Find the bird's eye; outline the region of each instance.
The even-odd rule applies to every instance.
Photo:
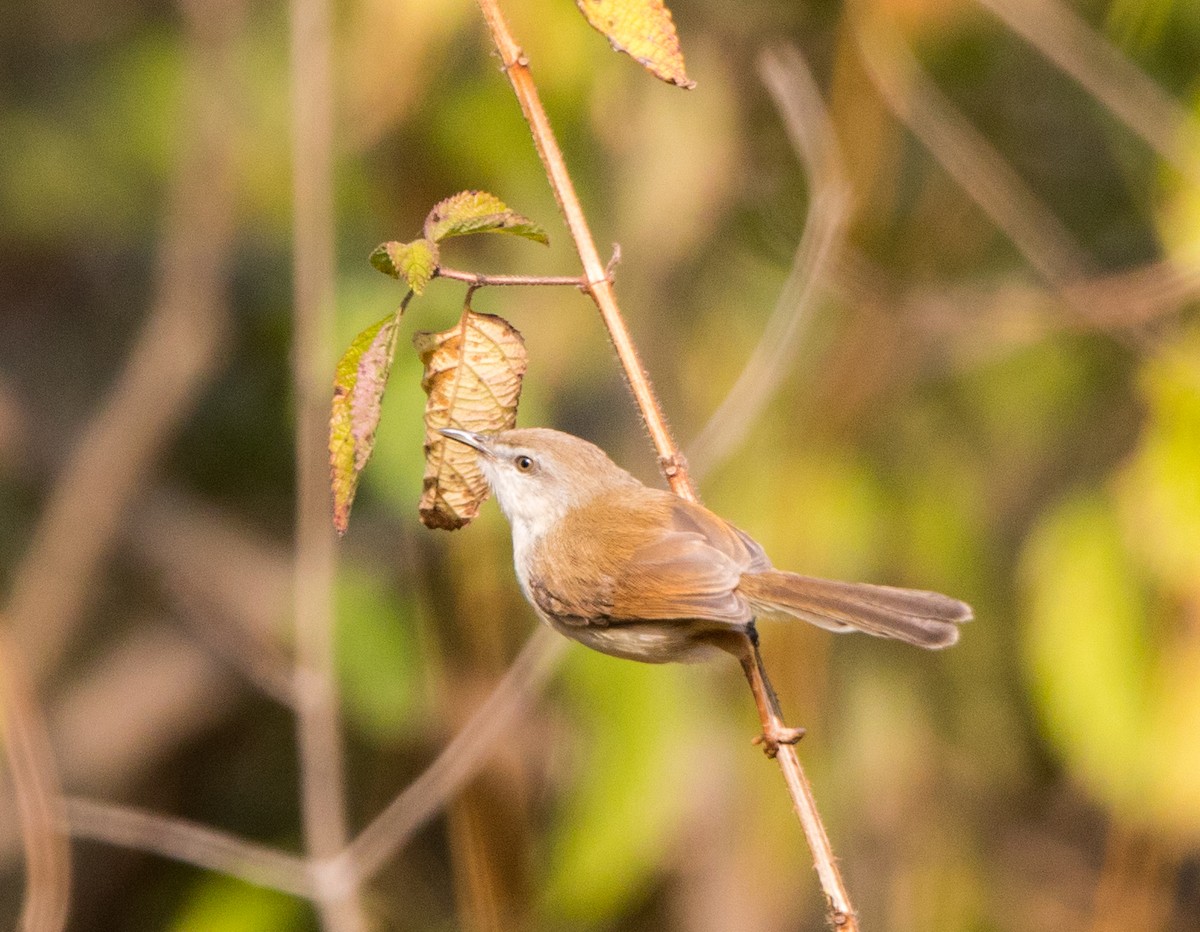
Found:
[[[534,462],[532,458],[526,455],[519,455],[514,458],[514,464],[520,472],[529,473],[534,467]]]

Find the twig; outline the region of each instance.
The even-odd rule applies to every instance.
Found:
[[[333,139],[330,14],[328,0],[292,0],[290,48],[294,215],[294,308],[293,385],[296,401],[296,532],[293,586],[296,645],[294,690],[301,776],[302,818],[307,852],[318,861],[332,859],[346,844],[344,768],[333,651],[333,580],[335,568],[334,540],[328,522],[328,476],[326,442],[330,364],[333,354],[334,258],[332,185]],[[360,932],[366,927],[356,885],[324,871],[316,873],[314,893],[323,928],[330,932]]]
[[[502,274],[493,275],[466,271],[440,266],[435,270],[434,277],[450,279],[468,283],[476,287],[489,286],[573,286],[585,291],[589,288],[587,280],[580,276],[538,276],[534,275]]]
[[[66,802],[64,822],[71,835],[155,854],[178,861],[236,877],[252,884],[304,897],[313,897],[315,893],[306,862],[303,858],[250,842],[221,831],[178,818],[149,812],[128,806],[80,798],[68,798]]]
[[[1181,173],[1200,185],[1200,160],[1196,156],[1197,126],[1184,107],[1174,100],[1141,70],[1064,4],[1049,0],[976,0],[1030,43],[1104,105],[1124,124]]]
[[[23,932],[57,932],[66,926],[70,895],[71,863],[69,843],[60,826],[62,803],[61,791],[49,739],[34,697],[34,687],[24,671],[15,647],[6,632],[0,631],[0,728],[12,778],[25,856],[26,884],[20,926]]]
[[[1076,286],[1092,276],[1092,262],[1055,215],[1033,194],[1008,163],[950,103],[925,74],[892,26],[879,13],[867,12],[863,0],[854,0],[852,19],[866,68],[886,104],[995,224],[1054,291],[1074,318],[1090,327],[1094,309]],[[1139,329],[1110,330],[1112,337],[1135,351],[1154,352],[1158,349]]]
[[[924,73],[893,27],[885,22],[883,14],[871,12],[862,0],[856,0],[851,18],[866,69],[887,106],[905,124],[951,176],[1006,235],[1030,265],[1056,288],[1087,276],[1091,262],[1056,216],[1032,193],[1008,163],[973,126],[960,115]]]
[[[379,814],[345,850],[343,857],[347,863],[345,873],[361,881],[370,877],[461,789],[491,752],[496,743],[508,732],[557,666],[568,642],[546,626],[539,625],[506,673],[468,721],[447,744],[432,764]]]
[[[768,757],[776,759],[782,772],[812,855],[819,882],[829,907],[829,920],[832,927],[847,932],[858,932],[857,918],[842,878],[809,783],[800,764],[794,745],[804,735],[804,729],[789,728],[784,722],[778,699],[769,679],[759,647],[757,632],[752,629],[740,646],[742,667],[756,702],[763,730],[762,737],[755,742],[763,745]]]
[[[511,33],[496,0],[477,0],[500,55],[503,65],[531,131],[536,147],[584,268],[587,290],[597,306],[656,449],[664,476],[675,493],[691,501],[698,500],[684,459],[672,438],[652,386],[616,302],[608,270],[601,259],[529,69],[528,60]]]
[[[807,221],[787,279],[759,341],[729,393],[691,443],[688,456],[695,478],[714,468],[736,450],[789,371],[829,267],[839,251],[850,209],[850,189],[840,170],[840,158],[832,125],[810,72],[797,49],[788,45],[762,54],[759,59],[759,72],[783,118],[810,183],[810,203]]]
[[[674,492],[687,500],[697,500],[685,460],[672,439],[651,386],[613,296],[612,287],[599,256],[528,67],[528,61],[511,34],[495,0],[478,0],[530,129],[538,151],[583,263],[591,294],[598,307],[659,456],[660,465]],[[856,930],[854,914],[837,871],[812,793],[808,787],[793,748],[785,745],[778,755],[788,789],[812,849],[822,887],[833,908],[832,921],[836,928]],[[769,740],[773,723],[764,719],[764,733]],[[771,690],[762,667],[764,688]]]

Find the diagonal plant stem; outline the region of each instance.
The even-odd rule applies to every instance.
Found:
[[[684,460],[667,427],[663,414],[615,300],[612,287],[601,260],[529,69],[528,60],[513,37],[496,0],[478,0],[527,123],[585,270],[589,291],[599,310],[659,456],[661,467],[673,491],[690,502],[698,499]],[[776,757],[812,851],[822,888],[832,908],[831,923],[837,929],[858,930],[854,912],[837,868],[813,795],[792,746],[783,744]],[[763,711],[764,734],[770,735],[781,723]],[[765,690],[772,692],[764,670],[758,663]]]
[[[301,776],[301,807],[306,849],[311,857],[327,865],[346,843],[344,767],[333,649],[333,583],[335,568],[334,540],[328,524],[328,465],[326,443],[329,368],[333,353],[334,264],[332,166],[333,162],[332,45],[329,0],[292,0],[290,50],[294,217],[294,305],[293,388],[296,399],[296,533],[293,573],[295,648],[294,691]],[[325,932],[361,932],[366,926],[355,883],[334,871],[316,870],[314,896]]]
[[[491,752],[496,743],[509,731],[556,668],[568,643],[546,626],[539,625],[508,670],[489,695],[428,768],[383,810],[346,849],[343,856],[346,862],[345,873],[362,881],[370,877],[461,789]]]
[[[50,742],[35,698],[33,685],[24,671],[13,640],[0,630],[0,731],[11,774],[25,855],[26,889],[21,918],[21,928],[30,932],[58,932],[66,927],[70,896],[71,861],[68,837],[61,825],[62,796]]]
[[[850,210],[850,189],[840,169],[840,158],[833,128],[815,81],[798,50],[789,45],[765,52],[759,59],[759,72],[784,119],[790,137],[810,182],[810,203],[807,221],[783,290],[755,348],[729,393],[688,447],[693,476],[701,476],[721,463],[742,444],[752,425],[787,376],[826,277],[840,250]]]
[[[1096,308],[1081,286],[1093,277],[1093,262],[1058,218],[1033,192],[980,132],[954,108],[920,66],[892,23],[861,0],[853,0],[851,19],[866,70],[886,105],[1001,231],[1054,292],[1076,321],[1092,328]],[[1161,350],[1148,335],[1136,329],[1111,330],[1112,337],[1136,352],[1154,353]]]
[[[1092,262],[1055,214],[1029,188],[1012,167],[952,105],[926,75],[885,14],[875,11],[869,4],[856,0],[850,17],[865,68],[888,108],[904,123],[950,175],[1002,231],[1035,271],[1055,288],[1086,278]]]
[[[976,0],[1032,45],[1105,106],[1122,122],[1165,160],[1200,185],[1200,159],[1196,158],[1197,126],[1188,111],[1066,5],[1055,0]]]
[[[527,58],[513,37],[496,0],[478,0],[479,4],[532,135],[553,192],[559,204],[584,269],[588,293],[596,304],[657,451],[663,473],[674,492],[690,502],[698,499],[683,456],[672,438],[653,388],[616,302],[611,280],[599,253],[531,74]]]

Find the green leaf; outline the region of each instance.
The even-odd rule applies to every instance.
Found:
[[[614,49],[628,54],[661,80],[688,89],[695,88],[695,82],[688,78],[680,45],[670,11],[661,0],[577,0],[577,4],[589,24],[606,36]]]
[[[345,533],[360,474],[371,454],[380,414],[380,404],[395,353],[395,343],[399,316],[398,312],[369,327],[358,335],[337,365],[331,414],[329,444],[332,488],[334,500],[334,525],[340,535]]]
[[[689,747],[695,747],[697,708],[702,702],[696,683],[679,664],[650,668],[583,651],[569,653],[561,678],[568,702],[577,718],[574,728],[578,775],[551,816],[551,840],[546,875],[539,883],[541,917],[537,927],[576,929],[620,924],[618,917],[649,896],[656,875],[663,870],[685,809],[685,796],[673,789],[696,777],[689,773]]]
[[[171,932],[267,932],[308,927],[305,921],[307,909],[302,901],[290,895],[258,887],[223,875],[209,875],[199,880],[186,895],[185,901],[168,927]]]
[[[1028,610],[1023,639],[1034,698],[1049,739],[1081,782],[1100,800],[1131,819],[1144,807],[1148,790],[1148,722],[1153,683],[1146,600],[1142,582],[1124,547],[1117,519],[1106,496],[1086,495],[1066,501],[1045,518],[1031,535],[1023,560]]]
[[[483,191],[469,190],[454,195],[438,203],[429,213],[425,222],[425,238],[434,244],[450,237],[489,232],[510,233],[548,245],[548,236],[540,226],[509,208],[495,196]]]
[[[385,574],[351,566],[344,566],[339,570],[336,587],[337,623],[336,649],[339,677],[346,717],[362,734],[380,744],[394,743],[409,735],[416,724],[421,707],[421,662],[416,630],[418,608],[411,592],[400,595]]]
[[[395,278],[404,279],[415,294],[421,295],[436,270],[438,259],[438,251],[435,243],[422,238],[408,243],[386,242],[377,247],[370,256],[370,262],[378,270]]]

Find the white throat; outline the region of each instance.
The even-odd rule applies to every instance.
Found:
[[[566,487],[540,483],[483,460],[481,465],[502,511],[511,525],[515,560],[520,564],[524,562],[533,546],[568,513],[571,502],[568,496]]]

